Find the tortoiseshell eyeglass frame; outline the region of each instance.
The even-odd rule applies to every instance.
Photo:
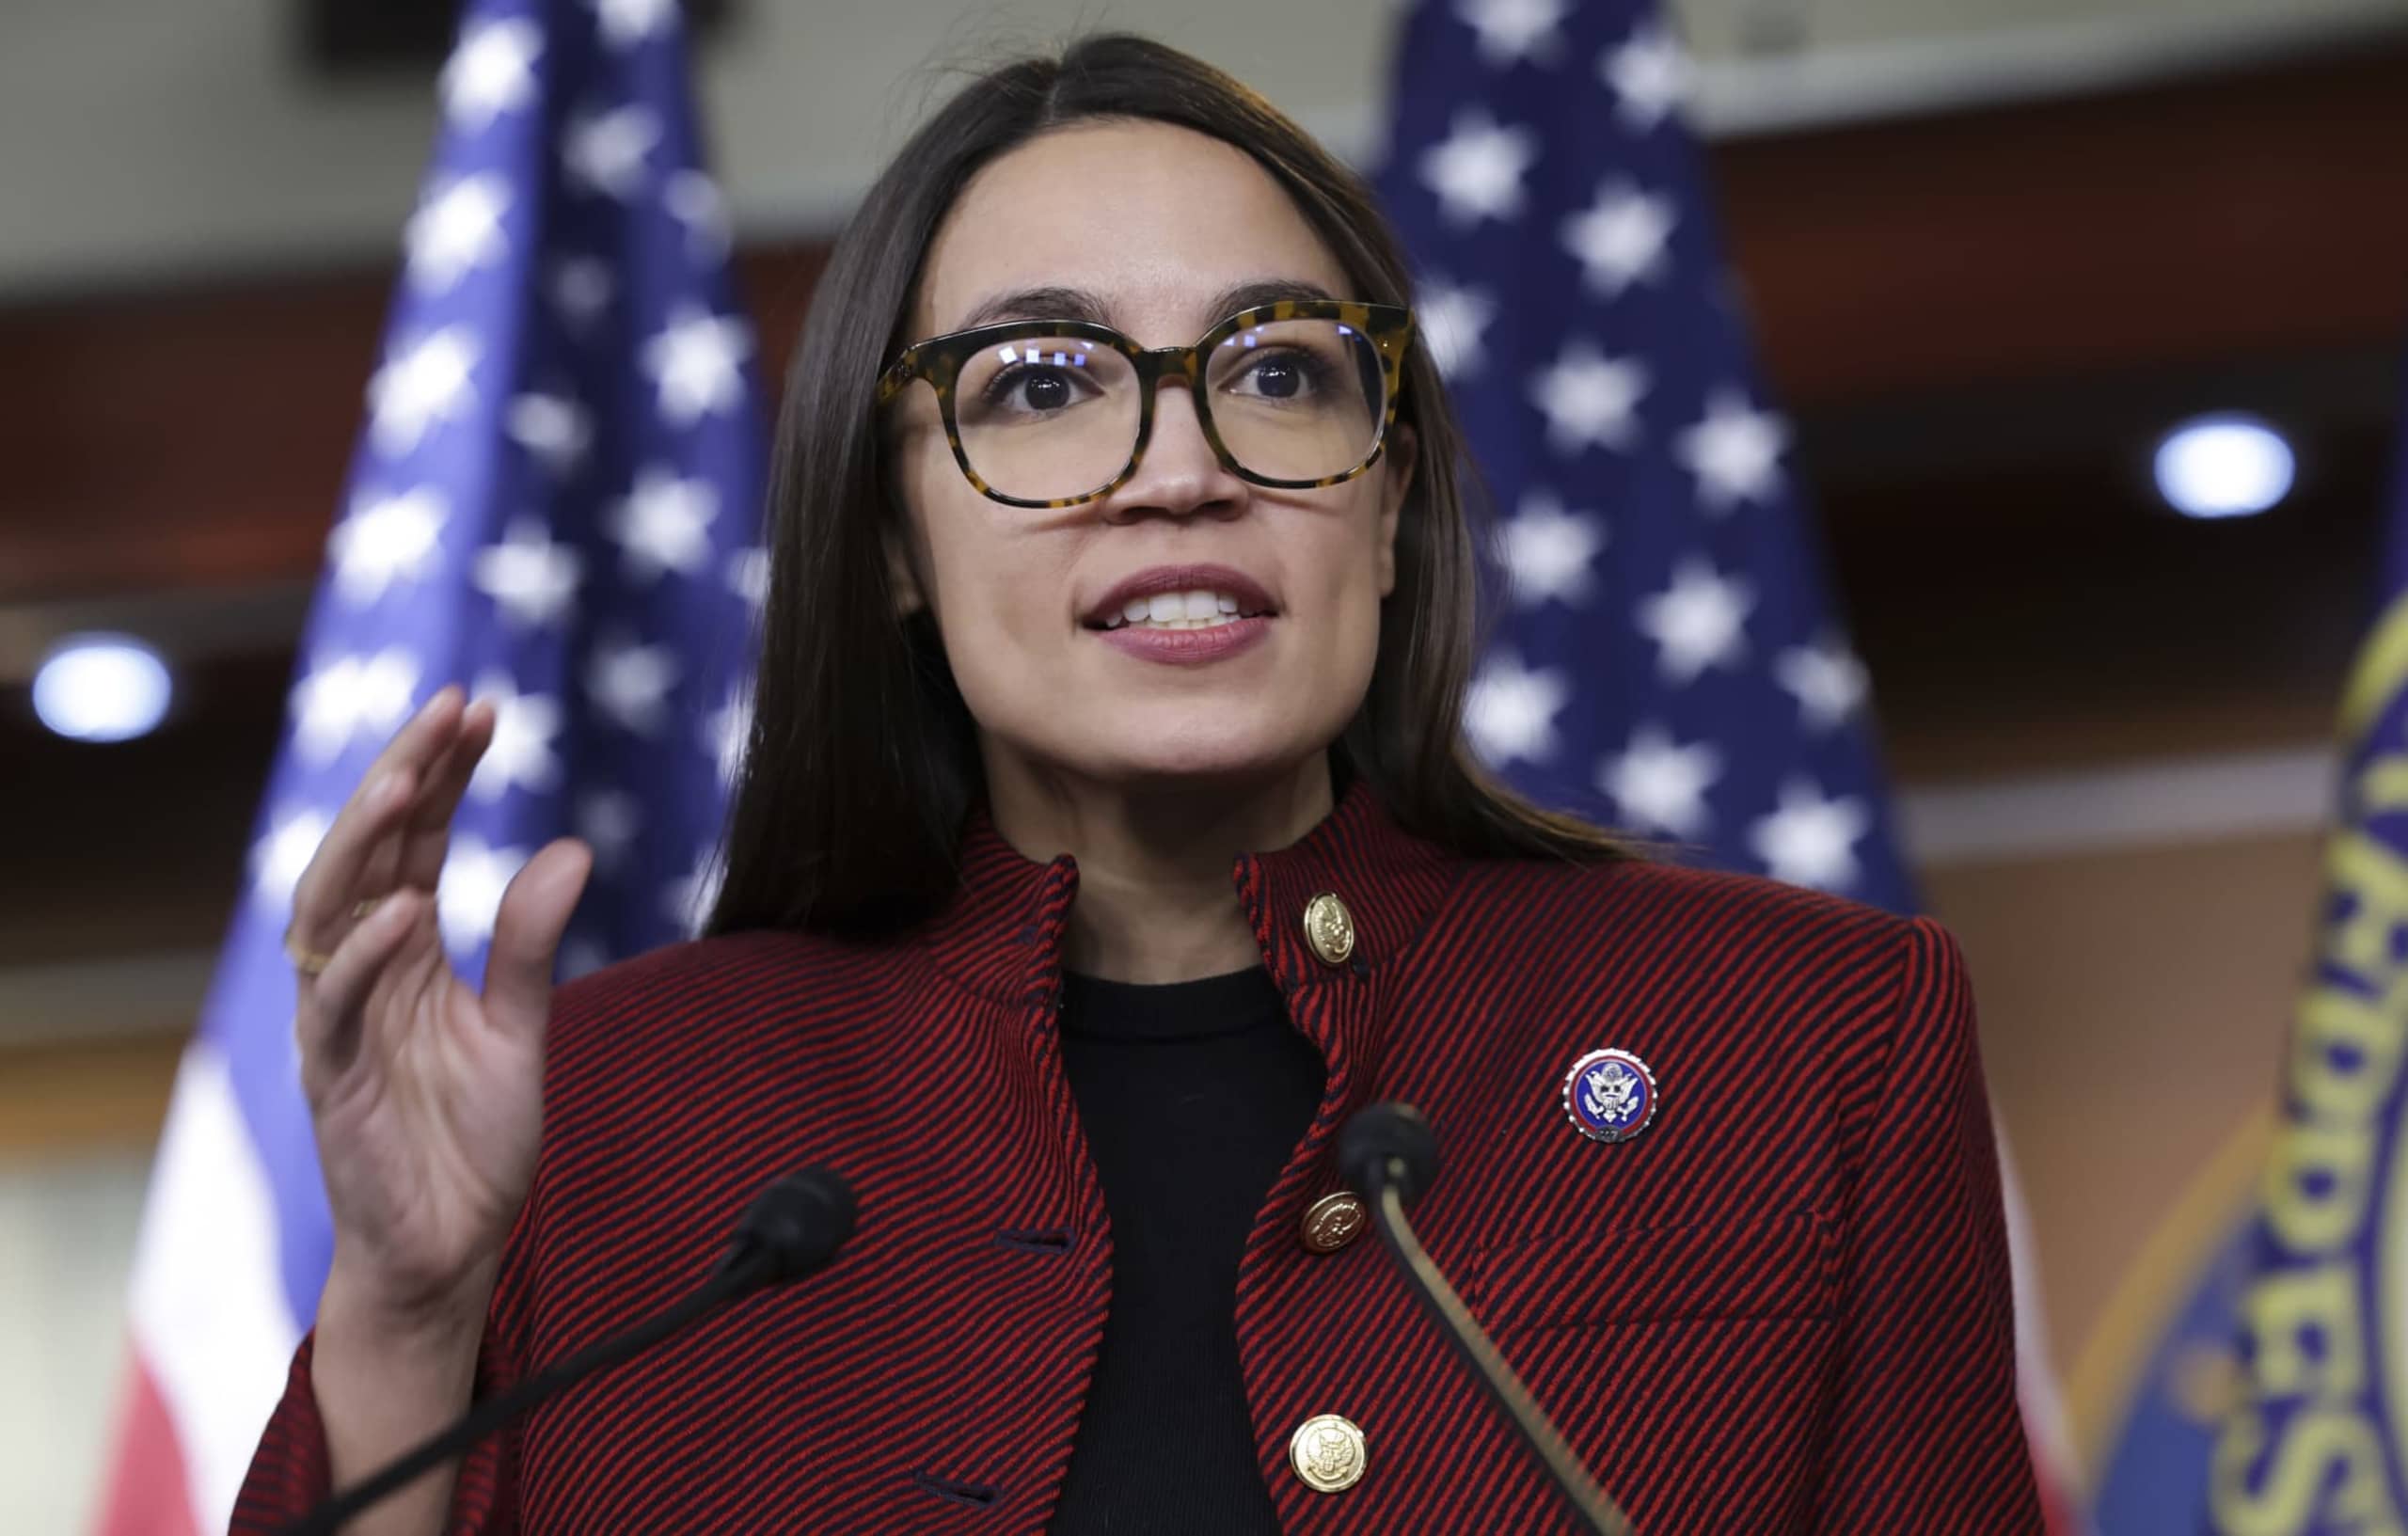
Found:
[[[1306,489],[1336,485],[1365,472],[1379,460],[1396,416],[1403,380],[1403,359],[1415,325],[1410,309],[1344,300],[1283,300],[1238,311],[1217,323],[1191,346],[1146,349],[1111,327],[1075,320],[1007,322],[942,335],[908,346],[880,375],[875,400],[882,407],[915,380],[926,379],[937,393],[942,423],[958,468],[974,487],[992,500],[1018,507],[1047,510],[1072,507],[1107,496],[1133,476],[1150,438],[1161,381],[1174,376],[1188,384],[1205,436],[1218,460],[1230,472],[1250,483],[1271,488]],[[957,421],[955,387],[963,362],[989,346],[1038,338],[1078,338],[1109,346],[1130,359],[1140,388],[1140,416],[1130,458],[1117,473],[1091,490],[1068,498],[1031,499],[1004,495],[987,483],[971,465]],[[1218,432],[1206,393],[1204,360],[1222,341],[1251,327],[1292,320],[1329,320],[1353,327],[1372,342],[1382,361],[1386,408],[1365,458],[1343,472],[1315,479],[1278,479],[1256,473],[1236,461]]]

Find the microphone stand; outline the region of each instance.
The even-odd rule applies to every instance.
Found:
[[[828,1261],[849,1236],[855,1221],[854,1196],[843,1179],[824,1169],[809,1168],[781,1179],[763,1191],[746,1212],[727,1257],[704,1284],[671,1306],[626,1332],[598,1341],[483,1401],[392,1463],[283,1528],[281,1536],[332,1536],[346,1520],[470,1447],[493,1431],[594,1374],[610,1369],[757,1290],[800,1278]]]
[[[1396,1182],[1383,1180],[1373,1210],[1381,1239],[1413,1282],[1413,1287],[1456,1351],[1497,1404],[1519,1429],[1567,1501],[1597,1536],[1634,1536],[1626,1517],[1597,1484],[1415,1237],[1405,1217]]]
[[[1400,1185],[1410,1178],[1404,1158],[1391,1154],[1375,1159],[1371,1209],[1380,1238],[1459,1356],[1537,1455],[1566,1502],[1596,1536],[1635,1536],[1627,1517],[1595,1481],[1417,1239],[1403,1212]]]
[[[729,1264],[698,1290],[634,1329],[595,1343],[479,1404],[474,1410],[376,1473],[287,1528],[283,1536],[332,1536],[345,1521],[483,1439],[487,1434],[588,1376],[612,1368],[761,1285],[774,1260],[761,1254]]]

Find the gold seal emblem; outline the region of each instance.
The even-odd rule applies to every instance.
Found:
[[[1291,1467],[1307,1485],[1322,1493],[1339,1493],[1359,1481],[1367,1468],[1366,1443],[1362,1431],[1350,1420],[1337,1414],[1321,1414],[1304,1421],[1293,1433],[1291,1444]]]
[[[1323,892],[1312,897],[1304,913],[1304,928],[1310,945],[1320,960],[1333,967],[1343,965],[1354,952],[1354,929],[1349,911],[1335,894]]]
[[[1338,1190],[1319,1198],[1304,1213],[1300,1224],[1303,1245],[1311,1252],[1324,1254],[1337,1251],[1354,1239],[1368,1223],[1368,1209],[1364,1201],[1351,1190]]]

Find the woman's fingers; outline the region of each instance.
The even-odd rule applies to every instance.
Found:
[[[295,885],[291,930],[301,943],[314,950],[328,951],[338,944],[352,924],[350,910],[361,896],[383,894],[365,885],[378,853],[437,749],[451,740],[460,705],[459,689],[449,686],[439,690],[395,735],[364,775],[362,784],[343,804]]]
[[[445,753],[427,769],[401,842],[393,881],[434,889],[448,852],[451,824],[478,764],[490,743],[497,722],[494,705],[479,699],[464,705],[457,731]]]
[[[524,1035],[538,1033],[547,1020],[558,945],[592,867],[592,851],[575,838],[562,838],[547,846],[523,866],[503,893],[487,959],[483,996],[489,1021],[498,1028]]]
[[[302,1053],[304,1085],[316,1084],[345,1070],[355,1057],[364,1036],[361,1022],[368,995],[418,919],[424,896],[406,890],[394,893],[345,935],[324,972],[313,980],[310,994],[298,1010],[295,1029]]]

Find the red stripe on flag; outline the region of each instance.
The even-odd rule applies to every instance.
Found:
[[[2042,1465],[2036,1468],[2039,1478],[2041,1500],[2047,1530],[2051,1536],[2079,1536],[2085,1528],[2078,1510],[2064,1489],[2051,1474],[2054,1468]]]
[[[95,1536],[199,1536],[189,1500],[189,1484],[180,1441],[165,1402],[137,1351],[130,1354],[103,1505],[93,1528]]]

